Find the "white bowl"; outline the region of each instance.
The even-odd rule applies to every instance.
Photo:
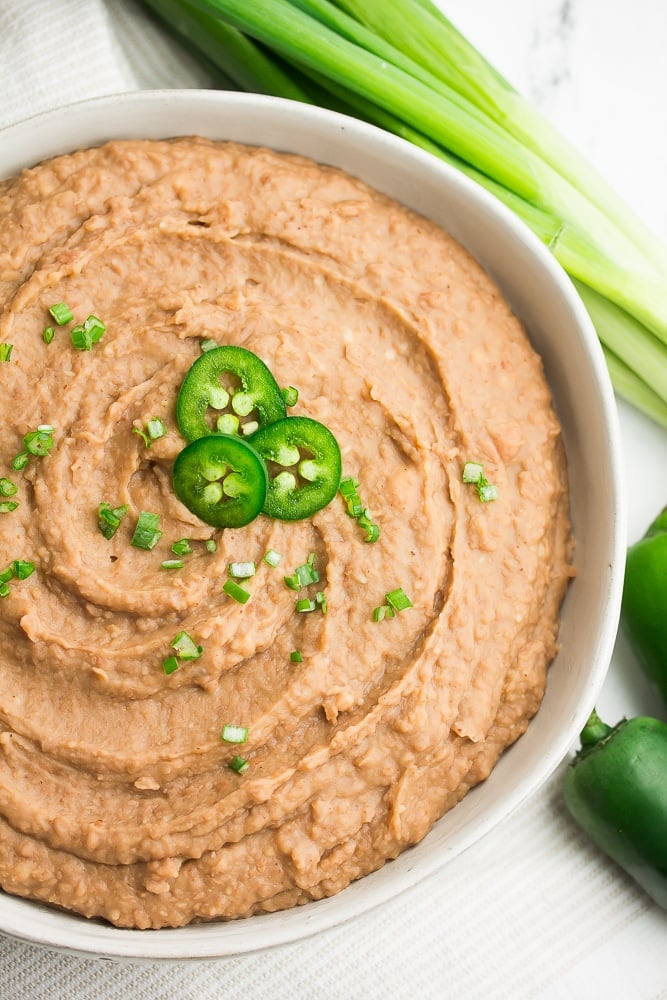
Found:
[[[578,574],[570,588],[562,611],[561,650],[552,666],[543,706],[523,737],[505,753],[489,778],[440,820],[421,843],[333,897],[287,911],[236,921],[151,931],[123,930],[0,893],[0,931],[18,938],[87,955],[142,959],[214,958],[253,951],[302,938],[364,912],[408,888],[473,844],[540,787],[573,745],[601,687],[611,656],[618,621],[625,551],[625,520],[620,483],[620,450],[615,403],[604,360],[593,327],[568,278],[540,242],[497,201],[448,166],[406,142],[356,120],[297,103],[253,95],[207,91],[157,91],[114,96],[76,104],[31,119],[0,132],[0,178],[57,154],[118,138],[158,138],[194,134],[272,147],[338,166],[435,221],[466,246],[495,279],[529,331],[533,344],[542,356],[562,425],[568,458]]]

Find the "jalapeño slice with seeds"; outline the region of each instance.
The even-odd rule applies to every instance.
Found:
[[[277,519],[291,521],[305,519],[327,506],[336,494],[340,484],[342,467],[340,450],[336,439],[326,426],[308,417],[294,416],[278,420],[257,431],[250,439],[252,445],[269,467],[269,483],[263,512]]]
[[[266,466],[254,448],[241,438],[217,434],[201,437],[187,445],[176,458],[173,469],[173,484],[177,496],[188,509],[206,523],[218,528],[238,528],[250,523],[262,510],[267,493],[268,477]]]
[[[267,366],[252,351],[233,345],[225,345],[209,350],[195,361],[184,378],[177,401],[177,420],[181,432],[188,442],[217,433],[243,433],[246,423],[250,429],[247,434],[286,416],[286,407],[282,392]]]

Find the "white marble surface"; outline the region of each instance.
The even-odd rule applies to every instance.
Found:
[[[386,906],[299,945],[211,964],[132,967],[109,965],[48,953],[5,939],[0,940],[0,998],[135,998],[243,996],[249,998],[381,998],[403,994],[427,998],[579,1000],[667,1000],[667,917],[612,864],[599,855],[570,824],[560,805],[557,774],[550,784],[496,831],[433,877]],[[439,0],[444,10],[517,87],[532,98],[589,157],[647,221],[667,240],[667,132],[663,105],[667,87],[667,4],[659,0],[509,0]],[[173,60],[170,47],[149,31],[130,0],[0,0],[0,125],[75,98],[139,87],[204,85],[206,81],[187,60]],[[637,538],[667,499],[667,434],[622,404],[621,409],[630,540]],[[639,675],[626,648],[619,641],[598,707],[609,720],[641,712],[666,716]]]

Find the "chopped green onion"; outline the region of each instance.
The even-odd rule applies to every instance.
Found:
[[[55,328],[51,326],[48,326],[43,329],[42,338],[45,344],[50,344],[54,340],[55,334]]]
[[[159,417],[155,417],[147,422],[145,431],[136,427],[132,427],[132,431],[142,438],[147,448],[150,448],[153,442],[167,435],[167,430],[163,421]]]
[[[4,501],[0,503],[0,513],[8,513],[12,512],[17,509],[20,505],[19,501]]]
[[[288,386],[282,389],[282,393],[285,404],[288,407],[292,407],[298,402],[299,396],[298,390],[292,386]]]
[[[176,655],[180,661],[190,661],[198,659],[203,654],[203,647],[196,644],[190,635],[184,631],[180,631],[171,642],[171,646],[176,650]]]
[[[294,663],[299,663],[303,662],[303,658],[302,654],[300,650],[295,650],[290,653],[290,661]]]
[[[58,325],[61,326],[71,322],[74,318],[73,313],[67,304],[63,301],[50,306],[48,310],[50,314]]]
[[[386,613],[386,606],[377,606],[373,612],[373,621],[378,622],[384,620]]]
[[[152,550],[162,537],[163,533],[159,528],[160,519],[158,514],[141,511],[138,520],[131,542],[132,546],[148,551]]]
[[[236,725],[230,725],[228,724],[223,727],[221,734],[221,740],[228,743],[239,744],[245,743],[247,740],[249,732],[249,728]]]
[[[15,471],[19,471],[23,469],[27,464],[29,460],[29,455],[27,451],[22,451],[13,459],[12,463],[12,467]]]
[[[75,325],[70,332],[72,345],[79,351],[88,351],[92,349],[94,341],[92,333],[86,329],[83,325]]]
[[[295,606],[296,611],[302,613],[315,611],[317,606],[315,601],[306,598],[304,599],[300,599],[296,601]]]
[[[9,362],[10,360],[13,348],[13,344],[5,343],[0,344],[0,363]]]
[[[238,603],[245,604],[250,598],[251,594],[246,589],[242,587],[233,580],[230,579],[226,581],[222,589],[230,597]]]
[[[53,438],[54,428],[50,425],[41,425],[34,431],[28,432],[23,439],[23,443],[25,451],[34,456],[43,457],[48,455],[54,443]]]
[[[218,546],[216,539],[210,538],[205,541],[205,546],[206,550],[210,553],[216,553]]]
[[[0,572],[0,584],[10,582],[14,577],[14,571],[13,564],[10,564],[4,571]]]
[[[360,484],[357,479],[350,477],[344,477],[341,481],[339,489],[343,497],[348,498],[346,497],[352,496],[357,493],[358,488]]]
[[[183,568],[184,564],[183,560],[179,559],[170,559],[162,561],[161,566],[162,569],[169,570],[179,569]]]
[[[358,524],[366,533],[364,540],[367,543],[374,543],[380,538],[380,527],[371,520],[370,512],[364,505],[358,492],[359,481],[351,477],[346,477],[340,483],[339,490],[345,502],[348,515],[356,519]]]
[[[18,488],[12,481],[5,477],[0,477],[0,496],[7,497],[16,495]]]
[[[249,762],[240,755],[236,755],[230,762],[228,766],[229,768],[239,774],[245,773],[249,767]]]
[[[264,556],[263,560],[266,564],[274,568],[279,564],[282,558],[282,555],[273,549],[268,549]]]
[[[328,609],[326,597],[323,591],[317,592],[315,597],[316,603],[320,608],[323,615],[327,614]]]
[[[91,336],[93,345],[94,344],[98,343],[106,330],[106,326],[99,318],[92,314],[85,319],[83,326],[87,333]]]
[[[192,549],[188,538],[184,538],[175,542],[171,547],[171,551],[175,554],[179,556],[192,554]]]
[[[163,660],[162,665],[164,673],[168,675],[178,670],[179,666],[179,662],[176,656],[171,656]]]
[[[237,579],[246,579],[250,578],[256,574],[256,564],[252,561],[248,561],[246,562],[234,562],[229,564],[228,571],[230,576]]]
[[[128,510],[128,505],[123,505],[113,508],[106,502],[101,502],[98,508],[98,525],[99,529],[105,538],[109,540],[113,538],[117,531],[122,519],[126,514]]]
[[[480,500],[484,503],[496,500],[498,497],[498,488],[496,485],[486,482],[478,484],[477,492]]]
[[[362,514],[358,516],[357,521],[360,527],[366,531],[366,536],[364,541],[368,543],[374,543],[380,538],[380,529],[378,525],[371,521],[369,509],[365,509]]]
[[[403,589],[399,587],[385,595],[387,604],[397,612],[413,607],[412,601],[408,598]]]
[[[14,560],[11,567],[14,577],[19,580],[25,580],[34,573],[35,567],[32,562],[23,560]]]
[[[5,582],[0,582],[0,598],[4,598],[8,597],[10,593],[10,589],[9,585]]]
[[[462,482],[469,484],[477,484],[483,476],[483,468],[482,464],[475,462],[466,462],[463,469],[462,476]]]
[[[211,350],[216,348],[220,345],[214,340],[209,338],[205,338],[200,341],[200,349],[202,353],[206,353]]]

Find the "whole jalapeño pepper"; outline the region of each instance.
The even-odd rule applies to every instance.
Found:
[[[667,705],[667,508],[665,508],[651,524],[643,538],[628,549],[621,615],[621,626],[642,668],[648,677],[658,688]]]
[[[667,723],[648,717],[625,719],[612,728],[603,723],[594,710],[581,734],[581,748],[567,770],[563,782],[564,801],[573,818],[601,850],[614,860],[663,908],[667,910]]]

